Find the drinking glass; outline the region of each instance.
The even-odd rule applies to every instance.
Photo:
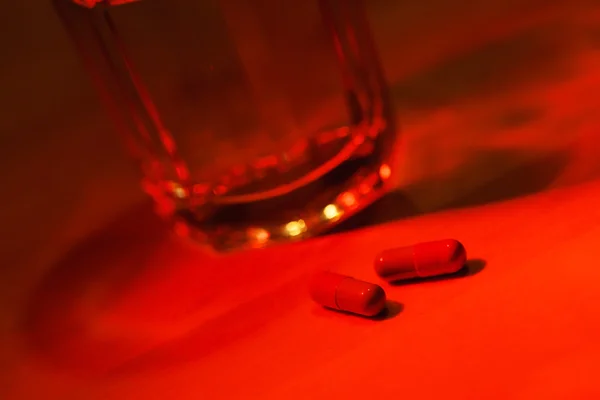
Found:
[[[53,0],[54,6],[117,127],[141,169],[143,189],[153,198],[158,213],[173,223],[174,231],[220,252],[257,247],[306,238],[325,231],[370,204],[385,192],[393,169],[390,160],[394,150],[396,131],[386,83],[369,29],[363,2],[358,0],[186,0]]]

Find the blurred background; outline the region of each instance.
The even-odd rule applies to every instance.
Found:
[[[394,98],[402,134],[402,152],[398,156],[397,191],[366,211],[347,227],[391,220],[417,214],[502,200],[600,177],[599,136],[600,119],[600,2],[579,0],[421,0],[415,1],[367,0],[373,30]],[[0,67],[0,179],[3,187],[0,214],[0,304],[3,309],[0,331],[7,334],[16,328],[19,310],[11,305],[21,303],[47,270],[72,246],[146,198],[139,188],[137,172],[104,113],[72,47],[48,1],[35,2],[13,1],[3,4]],[[10,341],[0,340],[0,354],[7,354]]]

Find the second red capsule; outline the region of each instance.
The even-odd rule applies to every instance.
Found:
[[[376,257],[375,264],[375,271],[381,278],[389,282],[399,281],[414,278],[422,278],[454,273],[460,270],[465,265],[467,257],[465,248],[459,241],[452,239],[441,240],[421,243],[409,246],[385,250]]]

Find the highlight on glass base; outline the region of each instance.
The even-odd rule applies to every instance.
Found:
[[[175,233],[209,245],[214,249],[224,252],[234,249],[264,247],[275,243],[304,239],[324,232],[363,209],[384,194],[387,180],[392,173],[388,164],[370,164],[373,144],[360,136],[350,136],[347,128],[324,134],[321,140],[305,141],[289,152],[263,159],[254,165],[243,166],[232,171],[215,184],[198,183],[186,188],[175,182],[165,182],[157,185],[147,181],[143,188],[155,199],[158,214],[173,219]]]
[[[258,247],[310,237],[322,233],[367,206],[384,193],[392,171],[391,164],[396,138],[393,113],[384,76],[373,44],[364,7],[361,1],[327,0],[281,2],[277,0],[209,0],[200,2],[177,0],[51,0],[110,114],[141,169],[143,189],[155,200],[157,213],[173,222],[175,231],[221,252]]]

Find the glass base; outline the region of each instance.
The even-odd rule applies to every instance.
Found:
[[[161,190],[146,190],[155,197],[159,213],[172,219],[176,234],[188,237],[201,244],[207,245],[218,252],[264,247],[278,243],[294,241],[321,234],[375,201],[385,192],[385,183],[392,171],[381,155],[390,152],[382,150],[382,129],[339,128],[322,132],[315,137],[301,141],[284,153],[262,157],[254,163],[233,168],[225,173],[215,183],[183,185],[172,182],[161,182]]]

